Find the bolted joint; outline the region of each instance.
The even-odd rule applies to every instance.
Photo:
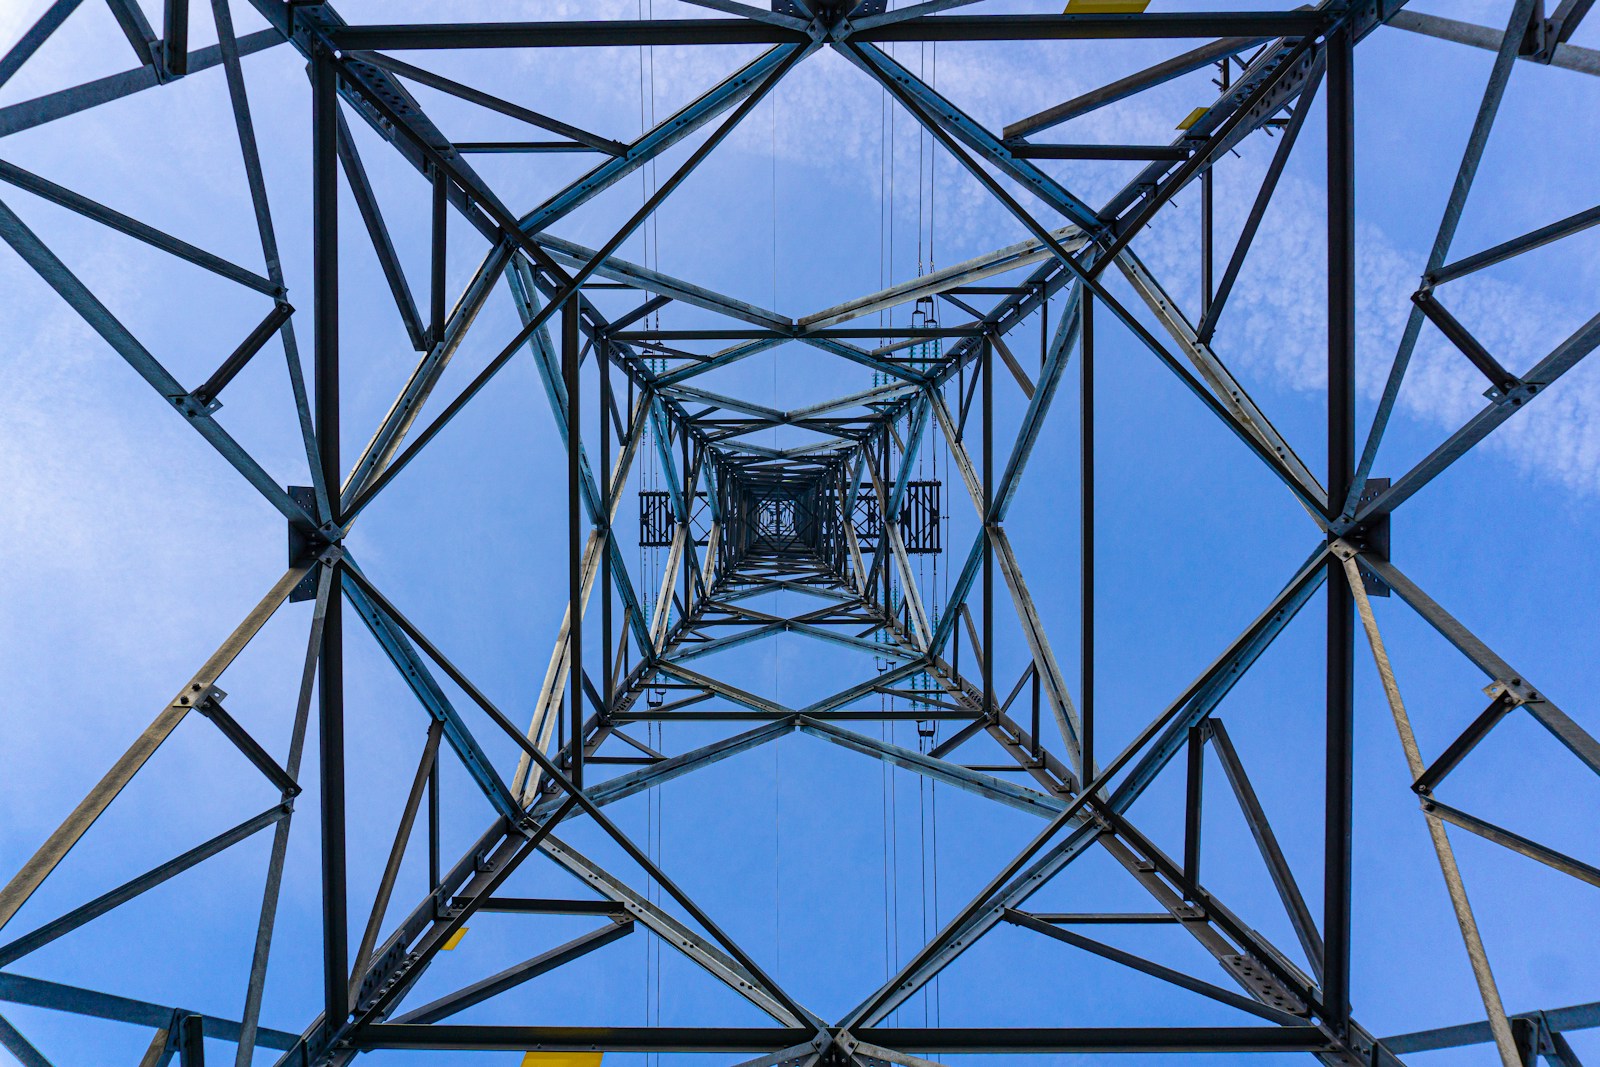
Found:
[[[210,418],[222,405],[220,400],[210,399],[196,394],[184,393],[170,396],[167,398],[179,413],[190,419]]]
[[[292,520],[288,522],[287,547],[287,559],[290,567],[310,565],[310,569],[290,594],[289,602],[300,602],[315,599],[321,567],[334,565],[346,556],[342,541],[345,531],[333,522],[325,522],[315,528]],[[311,486],[287,486],[287,492],[292,500],[308,513],[315,513],[317,506],[316,494]]]
[[[1351,522],[1330,545],[1331,551],[1342,561],[1356,559],[1368,596],[1387,597],[1391,595],[1390,586],[1370,567],[1365,564],[1363,557],[1386,562],[1390,559],[1391,541],[1391,514],[1386,510],[1370,515],[1360,522]],[[1377,500],[1391,487],[1390,479],[1373,477],[1365,482],[1354,507],[1357,514]]]
[[[227,693],[216,686],[194,682],[173,701],[178,706],[197,709],[208,716],[211,703],[226,698]]]
[[[1483,692],[1493,699],[1506,701],[1512,708],[1542,699],[1539,694],[1520,677],[1516,677],[1505,680],[1497,680],[1484,687]]]
[[[1516,381],[1506,383],[1505,387],[1492,387],[1486,390],[1483,395],[1497,406],[1508,406],[1516,409],[1534,397],[1541,387],[1538,383]]]

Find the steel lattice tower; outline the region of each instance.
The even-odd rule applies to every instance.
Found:
[[[93,824],[191,711],[210,721],[282,797],[269,811],[0,946],[5,967],[260,831],[275,835],[248,987],[236,1020],[0,971],[0,999],[141,1025],[154,1032],[144,1064],[202,1063],[202,1036],[237,1043],[240,1065],[273,1048],[284,1065],[344,1063],[371,1049],[716,1052],[754,1067],[928,1067],[930,1057],[967,1053],[1302,1052],[1330,1065],[1399,1064],[1408,1052],[1479,1043],[1506,1063],[1578,1063],[1561,1031],[1600,1025],[1600,1005],[1507,1016],[1444,827],[1474,834],[1597,886],[1597,869],[1436,798],[1450,772],[1509,714],[1529,715],[1598,774],[1600,743],[1388,560],[1390,514],[1600,345],[1597,316],[1519,375],[1506,368],[1440,300],[1450,282],[1600,222],[1597,207],[1469,255],[1452,244],[1512,68],[1529,62],[1600,75],[1600,53],[1569,43],[1591,2],[1516,0],[1508,26],[1493,29],[1405,10],[1405,0],[1322,1],[1292,10],[1145,14],[1145,4],[1072,2],[1064,14],[995,14],[971,0],[931,0],[892,10],[873,0],[689,0],[709,11],[697,19],[477,23],[347,24],[332,2],[248,0],[271,27],[236,37],[229,0],[213,0],[218,45],[189,50],[189,0],[167,0],[159,27],[131,0],[107,0],[139,60],[134,69],[0,109],[0,138],[220,67],[247,175],[265,270],[229,262],[7,161],[0,180],[254,291],[261,321],[197,388],[187,388],[3,202],[0,238],[288,521],[292,560],[284,574],[0,892],[4,927],[70,852],[94,849]],[[1146,347],[1295,499],[1319,531],[1304,561],[1255,619],[1118,752],[1095,742],[1093,387],[1082,390],[1080,491],[1084,678],[1060,667],[1007,533],[1007,515],[1070,365],[1092,385],[1096,331],[1111,325]],[[821,1018],[798,1001],[607,814],[607,806],[797,731],[1039,818],[1039,832],[889,978],[843,1018]],[[618,250],[788,74],[823,49],[844,56],[1030,233],[1030,239],[795,319],[623,259]],[[531,719],[498,706],[356,561],[344,540],[364,511],[513,360],[532,362],[563,440],[568,608]],[[1354,53],[1385,24],[1493,52],[1491,73],[1370,432],[1356,436]],[[1357,655],[1376,663],[1484,1006],[1483,1021],[1378,1040],[1350,1010],[1352,723]],[[1327,470],[1308,468],[1212,348],[1213,333],[1313,103],[1325,109],[1327,314]],[[975,942],[1005,923],[1059,941],[1238,1010],[1240,1025],[1038,1028],[889,1026],[890,1015]],[[758,44],[759,56],[631,142],[618,142],[392,57],[391,51]],[[1321,883],[1301,886],[1216,709],[1302,608],[1325,589],[1326,733]],[[637,930],[648,930],[771,1018],[768,1027],[562,1027],[455,1024],[452,1017]],[[992,132],[890,55],[891,42],[1178,39],[1174,58]],[[346,776],[344,641],[358,626],[372,633],[418,701],[428,731],[370,917],[347,888]],[[356,455],[341,454],[340,188],[348,188],[418,357],[402,393]],[[271,47],[298,50],[310,75],[314,266],[296,312],[281,268],[260,155],[242,58]],[[322,1015],[264,1026],[262,1002],[302,751],[315,744],[322,890]],[[1419,750],[1369,597],[1394,595],[1488,676],[1489,707],[1438,754]],[[1147,892],[1152,915],[1189,935],[1218,965],[1205,978],[1168,967],[1083,934],[1118,916],[1028,911],[1031,895],[1088,852],[1106,854]],[[1487,381],[1486,405],[1467,423],[1393,480],[1373,477],[1374,461],[1422,330],[1438,330]],[[1200,883],[1200,766],[1220,761],[1299,944],[1275,947]],[[224,671],[276,612],[309,600],[310,630],[289,752],[271,752],[225,709]],[[499,910],[597,916],[596,930],[428,1004],[409,994],[474,914]],[[695,660],[786,633],[829,642],[883,660],[881,672],[804,706],[732,685]],[[281,345],[286,356],[309,484],[286,487],[222,427],[219,397],[245,366]],[[1035,140],[1069,120],[1220,62],[1219,90],[1168,145],[1090,145]],[[697,378],[783,344],[805,345],[874,374],[872,388],[793,409],[709,390]],[[483,835],[455,861],[436,861],[431,894],[407,900],[395,884],[447,748],[486,802]],[[359,120],[430,187],[432,261],[425,306],[414,299],[350,128]],[[1190,316],[1130,247],[1161,210],[1193,186],[1205,202],[1204,305]],[[1279,139],[1238,241],[1213,278],[1212,167],[1269,128]],[[692,145],[631,218],[597,249],[552,236],[549,228],[677,145]],[[506,201],[467,161],[484,152],[582,151],[600,162],[529,206]],[[422,85],[537,128],[543,141],[456,144],[432,121],[406,84]],[[523,323],[469,383],[443,400],[432,394],[486,302],[505,286]],[[1128,810],[1159,774],[1189,775],[1183,854],[1166,855]],[[1087,205],[1032,160],[1140,160],[1139,175],[1101,206]],[[642,494],[639,539],[661,561],[659,585],[645,588],[616,522],[647,454],[664,487]],[[571,846],[566,821],[589,820],[660,887],[670,907]],[[956,476],[943,490],[977,517],[973,540],[953,545],[933,484],[914,477],[918,458],[937,441]],[[632,723],[677,720],[728,724],[719,740],[669,756],[627,735]],[[568,900],[518,898],[501,889],[535,855],[575,875],[587,890]],[[462,293],[446,292],[445,236],[452,217],[482,237],[482,261]],[[56,0],[0,60],[2,85],[55,33],[81,0]],[[913,751],[856,725],[889,719],[945,722],[945,739]],[[1016,685],[996,676],[996,615],[1013,611],[1028,663]],[[1052,306],[1060,313],[1032,373],[1015,355],[1017,325]],[[952,583],[944,612],[931,612],[911,559],[918,554],[945,558]],[[954,324],[866,325],[868,317],[938,298]],[[1026,403],[1015,434],[995,433],[994,395],[1017,379]],[[955,754],[986,734],[1015,766],[975,770]],[[498,766],[466,711],[516,743],[520,761]],[[1,1018],[0,1042],[29,1067],[50,1061]],[[777,591],[809,598],[807,611],[773,615],[756,604]],[[662,327],[661,309],[708,312],[720,326]],[[811,435],[794,447],[760,444],[776,429]],[[1144,301],[1137,314],[1110,287],[1114,276]],[[1014,701],[1031,684],[1032,719]],[[636,307],[607,316],[619,292]]]

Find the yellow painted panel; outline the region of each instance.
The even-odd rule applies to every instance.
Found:
[[[522,1067],[600,1067],[604,1052],[547,1052],[536,1051],[525,1053],[522,1062]]]
[[[1175,128],[1179,130],[1188,130],[1205,114],[1208,109],[1203,107],[1197,107],[1184,118]]]
[[[469,929],[469,927],[462,926],[447,939],[441,950],[452,950],[456,948]]]
[[[1132,13],[1143,13],[1148,6],[1149,0],[1068,0],[1064,12],[1068,14]]]

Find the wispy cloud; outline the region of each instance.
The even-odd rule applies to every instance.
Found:
[[[1290,176],[1283,181],[1224,314],[1216,342],[1219,356],[1250,379],[1292,391],[1326,390],[1325,239],[1322,191],[1303,178]],[[1600,364],[1582,362],[1533,405],[1490,436],[1482,446],[1513,461],[1520,471],[1538,475],[1586,495],[1600,494],[1600,428],[1590,413],[1600,409]],[[1486,275],[1441,291],[1455,315],[1513,372],[1526,371],[1594,312],[1521,282]],[[1393,235],[1373,223],[1360,224],[1357,233],[1357,386],[1370,401],[1381,394],[1411,310],[1426,251],[1401,247]],[[1485,406],[1487,382],[1437,330],[1425,323],[1397,403],[1400,415],[1444,433],[1453,432]],[[1193,283],[1198,232],[1192,220],[1155,229],[1142,249],[1157,274]],[[1236,232],[1247,206],[1241,199],[1219,200],[1219,231]]]

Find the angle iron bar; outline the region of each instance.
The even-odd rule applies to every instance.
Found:
[[[210,406],[222,391],[268,341],[274,333],[278,333],[288,321],[294,310],[288,303],[279,301],[236,348],[218,367],[206,381],[191,394],[203,404]]]
[[[360,990],[359,977],[365,974],[386,915],[396,879],[413,833],[415,821],[425,790],[436,768],[439,743],[442,733],[442,722],[436,719],[430,725],[414,777],[403,806],[389,854],[374,897],[374,902],[351,969],[350,995],[352,1010]]]
[[[33,855],[0,891],[0,928],[6,924],[87,831],[203,695],[209,692],[225,669],[261,629],[311,568],[311,563],[290,567],[200,668]]]
[[[1445,264],[1510,77],[1516,55],[1536,0],[1515,0],[1482,96],[1423,274],[1427,274]],[[1420,333],[1424,309],[1413,305],[1373,417],[1341,515],[1354,514],[1384,436]],[[1402,12],[1390,23],[1398,25],[1407,13]]]
[[[1088,234],[1099,234],[1104,225],[1091,208],[1030,162],[1017,157],[1013,149],[896,61],[887,53],[868,43],[853,43],[846,45],[835,45],[847,59],[861,67],[875,80],[895,86],[895,95],[913,98],[918,102],[912,114],[921,114],[926,122],[937,125],[945,136],[957,138],[1054,210],[1066,217]],[[913,20],[901,26],[913,25],[922,20]]]
[[[1492,729],[1520,703],[1509,690],[1501,690],[1489,705],[1415,780],[1412,788],[1420,794],[1427,795],[1483,740]]]
[[[255,937],[234,1067],[248,1067],[253,1062],[266,976],[275,925],[293,813],[275,825]],[[323,630],[328,605],[333,595],[333,568],[323,567],[318,577],[317,590],[302,668],[299,689],[285,769],[292,776],[298,776],[309,724],[311,705],[318,673]]]
[[[855,33],[853,40],[879,42],[1140,39],[1259,36],[1264,37],[1314,37],[1332,26],[1333,20],[1329,13],[1304,9],[1295,11],[1218,11],[1148,14],[1097,13],[958,15],[928,15]]]
[[[978,772],[804,715],[797,718],[798,730],[845,748],[875,757],[887,763],[1000,803],[1044,817],[1054,815],[1064,808],[1066,802],[1059,798],[1017,785],[989,774]]]
[[[1430,797],[1423,799],[1423,811],[1427,813],[1586,883],[1600,887],[1600,869]]]
[[[1424,276],[1424,284],[1437,286],[1528,252],[1596,225],[1600,223],[1600,204],[1484,250],[1444,265]]]
[[[1213,747],[1270,875],[1306,957],[1320,982],[1322,966],[1322,942],[1312,915],[1240,758],[1220,718],[1210,716],[1208,723]]]
[[[1046,1054],[1126,1052],[1319,1052],[1328,1048],[1328,1038],[1316,1026],[1238,1026],[1234,1027],[965,1028],[862,1027],[850,1032],[865,1044],[891,1049],[898,1045],[929,1053],[1023,1053]],[[392,1049],[471,1050],[522,1050],[534,1048],[553,1053],[570,1051],[661,1052],[763,1053],[809,1041],[815,1035],[807,1028],[604,1027],[413,1025],[386,1023],[366,1027],[351,1037],[359,1050]]]
[[[35,930],[0,947],[0,967],[8,965],[170,879],[283,819],[289,812],[288,802],[282,802],[195,847],[99,896]]]
[[[1238,381],[1191,325],[1176,304],[1131,250],[1125,250],[1117,259],[1117,265],[1134,289],[1145,301],[1201,375],[1211,386],[1217,398],[1261,445],[1276,455],[1299,484],[1304,494],[1325,509],[1327,496],[1319,481]]]
[[[1501,31],[1480,25],[1420,12],[1400,11],[1388,19],[1388,24],[1400,29],[1490,51],[1498,51],[1504,40]],[[1548,65],[1600,77],[1600,50],[1573,45],[1563,40],[1549,50]],[[1523,53],[1519,37],[1517,59],[1539,62],[1533,55]]]
[[[338,118],[339,135],[338,154],[349,187],[413,348],[420,352],[427,352],[430,347],[415,300],[382,215],[381,209],[342,111]]]
[[[1302,1026],[1305,1022],[1299,1017],[1262,1004],[1250,998],[1140,957],[1013,909],[1006,909],[1004,916],[1006,921],[1178,986],[1234,1008],[1285,1026]]]
[[[548,116],[379,52],[367,51],[356,53],[353,58],[369,63],[429,87],[567,138],[582,145],[614,156],[621,155],[627,150],[625,145]]]
[[[291,522],[314,528],[318,525],[237,441],[218,425],[204,405],[198,404],[166,369],[32,231],[4,203],[0,201],[0,235],[43,280],[258,491]]]
[[[436,999],[395,1019],[394,1024],[418,1023],[423,1024],[435,1023],[540,975],[553,970],[619,939],[633,931],[633,920],[610,923],[447,995]]]
[[[1196,331],[1199,341],[1208,345],[1213,337],[1220,315],[1233,288],[1307,117],[1320,85],[1323,68],[1319,63],[1313,69],[1299,94],[1295,108],[1276,148],[1237,240],[1233,251]]]
[[[333,46],[352,51],[387,50],[608,47],[658,45],[726,45],[749,44],[791,45],[809,43],[809,35],[793,28],[741,19],[694,19],[614,20],[604,19],[583,21],[507,22],[362,25],[342,26],[330,36]]]
[[[813,1014],[793,1004],[760,972],[734,956],[723,952],[674,916],[613,876],[558,837],[548,836],[541,847],[544,853],[593,891],[623,906],[629,916],[655,932],[665,944],[679,951],[775,1020],[790,1026],[810,1026],[819,1030],[822,1022]]]
[[[347,515],[352,512],[356,498],[380,474],[393,457],[492,291],[495,277],[506,264],[511,253],[509,245],[503,242],[493,246],[480,263],[467,287],[447,321],[444,339],[430,347],[424,354],[345,480],[342,491]],[[418,335],[422,329],[419,316],[417,323]]]
[[[1523,701],[1522,706],[1553,735],[1596,774],[1600,774],[1600,743],[1551,701],[1547,695],[1537,690],[1518,672],[1390,562],[1362,554],[1360,562],[1375,573],[1427,622],[1495,682],[1508,687]]]
[[[380,602],[371,596],[365,576],[352,560],[343,570],[342,591],[419,702],[434,720],[442,724],[446,738],[468,772],[498,814],[514,821],[521,816],[521,808],[478,741],[433,675],[426,662]]]
[[[0,108],[0,137],[8,136],[164,84],[154,67],[143,66]],[[285,43],[283,36],[275,27],[252,32],[238,40],[239,54],[248,55]],[[213,45],[190,52],[187,65],[191,74],[219,65],[223,61],[220,47]]]
[[[58,184],[4,160],[0,160],[0,180],[29,192],[53,203],[246,287],[275,298],[283,294],[282,286],[262,276]]]
[[[131,998],[7,972],[0,972],[0,1001],[25,1005],[158,1029],[165,1028],[177,1012],[190,1015],[200,1014]],[[218,1040],[236,1042],[239,1036],[239,1023],[230,1020],[209,1016],[200,1016],[204,1021],[207,1035]],[[263,1028],[259,1032],[261,1046],[275,1049],[289,1049],[296,1041],[298,1036],[282,1031]]]
[[[51,1063],[15,1026],[0,1015],[0,1046],[8,1050],[23,1067],[54,1067]]]
[[[1095,777],[1095,769],[1084,764],[1082,741],[1083,725],[1067,689],[1064,676],[1052,650],[1046,631],[1004,528],[996,525],[990,528],[989,536],[1000,571],[1013,600],[1013,605],[1035,668],[1043,682],[1058,729],[1067,748],[1069,759],[1082,781]]]
[[[1007,142],[1015,142],[1182,76],[1238,55],[1264,43],[1271,38],[1257,36],[1222,38],[1105,85],[1004,127],[1001,134]]]
[[[1596,314],[1522,376],[1521,383],[1509,392],[1500,395],[1384,491],[1360,507],[1352,521],[1338,524],[1333,528],[1339,533],[1393,510],[1430,482],[1496,428],[1526,406],[1528,402],[1559,378],[1600,345],[1600,314]]]
[[[220,700],[221,692],[214,688],[195,705],[195,710],[211,721],[218,729],[257,770],[289,800],[300,794],[302,790],[295,777],[283,768],[244,727],[225,710]]]
[[[82,0],[54,0],[13,46],[4,55],[0,55],[0,86],[9,80],[48,39],[80,4]]]
[[[1524,1061],[1504,1007],[1454,853],[1454,849],[1436,811],[1429,810],[1429,798],[1422,797],[1425,820],[1479,992],[1504,1067],[1520,1067]],[[1342,544],[1336,546],[1385,694],[1409,770],[1414,779],[1423,775],[1423,762],[1393,669],[1354,553]]]
[[[1383,1045],[1395,1053],[1419,1052],[1489,1043],[1495,1039],[1487,1022],[1474,1022],[1382,1038]],[[1509,1019],[1527,1022],[1542,1021],[1553,1035],[1567,1031],[1600,1027],[1600,1002],[1515,1014]]]
[[[785,60],[794,46],[781,45],[762,54],[687,105],[663,120],[628,147],[626,155],[605,161],[518,221],[523,231],[531,234],[545,230],[554,223],[700,128],[726,109],[752,94],[759,94],[767,79]]]
[[[1054,260],[1049,250],[1036,239],[1030,239],[939,269],[859,298],[826,308],[797,320],[796,325],[805,329],[823,328],[912,302],[925,296],[943,294],[981,280],[1026,266]],[[1080,251],[1086,240],[1078,226],[1068,225],[1052,231],[1052,236],[1071,251]]]

